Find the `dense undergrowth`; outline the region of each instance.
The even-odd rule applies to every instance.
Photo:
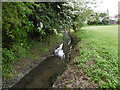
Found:
[[[70,28],[74,28],[75,31],[77,24],[79,24],[78,26],[82,27],[84,24],[85,20],[86,20],[90,17],[90,13],[93,11],[85,5],[89,4],[89,2],[83,2],[86,0],[79,2],[3,2],[2,5],[2,70],[3,68],[2,73],[3,78],[7,78],[11,77],[13,72],[12,69],[12,65],[17,62],[18,62],[23,58],[27,56],[32,56],[29,50],[34,47],[35,48],[39,46],[40,48],[41,53],[45,51],[49,51],[46,48],[47,48],[51,45],[48,44],[53,42],[51,41],[48,40],[49,36],[53,35],[54,36],[56,32],[56,35],[53,40],[53,41],[57,39],[57,33],[59,33],[62,31],[60,30],[69,31]],[[39,41],[40,43],[44,43],[48,42],[48,41],[50,42],[46,44],[44,45],[39,45]],[[38,58],[37,56],[33,56],[35,57]],[[44,47],[46,45],[46,47],[45,49]],[[59,40],[58,38],[57,42]]]
[[[75,61],[78,66],[79,67],[83,69],[86,74],[87,72],[87,74],[90,78],[92,80],[96,83],[102,88],[118,88],[118,54],[118,29],[117,25],[113,25],[109,26],[92,26],[86,27],[82,29],[81,28],[77,34],[76,32],[76,36],[80,38],[81,38],[81,42],[78,43],[78,45],[80,49],[80,57],[77,57],[75,60]]]
[[[15,71],[14,72],[13,65],[17,62],[19,62],[25,58],[26,58],[30,59],[29,58],[33,60],[40,60],[42,55],[44,55],[44,54],[49,52],[50,49],[55,48],[53,47],[59,44],[63,41],[63,37],[60,35],[51,35],[49,36],[48,36],[44,42],[38,42],[33,40],[29,41],[28,45],[25,47],[19,46],[19,44],[15,44],[10,50],[4,49],[2,50],[3,58],[3,62],[5,62],[1,65],[3,65],[2,72],[3,72],[2,75],[4,79],[10,78],[14,75]]]

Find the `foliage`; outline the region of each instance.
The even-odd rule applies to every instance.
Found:
[[[21,42],[26,42],[27,34],[29,31],[33,29],[33,25],[32,22],[29,21],[28,18],[29,15],[32,14],[32,10],[31,10],[25,5],[28,3],[13,2],[14,3],[7,2],[5,3],[3,3],[2,13],[3,15],[3,24],[2,22],[3,29],[3,33],[2,31],[3,35],[2,33],[3,37],[2,39],[3,41],[3,47],[8,48],[10,48],[11,47],[13,42],[18,42],[23,43]],[[29,4],[31,4],[30,2]]]
[[[55,29],[59,30],[60,25],[59,24],[59,19],[58,10],[55,9],[59,9],[57,7],[58,4],[52,3],[36,3],[34,4],[34,8],[33,15],[30,17],[33,17],[29,20],[33,21],[33,23],[36,28],[35,30],[30,33],[30,35],[33,35],[30,37],[35,37],[34,34],[37,36],[37,39],[40,35],[42,39],[44,37],[46,37],[44,36],[51,34],[49,33],[53,33],[53,29]],[[43,27],[40,26],[39,23],[42,23],[43,25]],[[41,29],[38,29],[39,28]]]
[[[15,59],[14,54],[11,50],[8,50],[4,48],[3,50],[2,48],[2,58],[3,56],[2,61],[2,76],[5,78],[7,78],[11,76],[12,74],[11,75],[12,70],[11,66],[14,60]]]
[[[117,22],[117,24],[120,24],[120,19],[118,19]]]
[[[92,16],[92,20],[91,18],[88,22],[89,25],[102,25],[100,24],[104,25],[108,25],[109,23],[109,18],[107,13],[94,13],[90,16]]]
[[[2,9],[2,13],[3,15],[2,20],[3,18],[2,27],[2,42],[3,40],[2,45],[3,49],[1,50],[3,51],[2,56],[3,56],[2,60],[3,68],[2,73],[3,71],[3,78],[6,74],[7,76],[6,78],[12,75],[10,74],[12,73],[10,73],[12,69],[11,65],[16,61],[17,61],[21,58],[25,56],[25,54],[26,48],[24,47],[27,47],[28,32],[30,32],[34,27],[31,21],[30,22],[28,16],[32,14],[32,9],[28,8],[34,3],[28,3],[14,2],[10,3],[12,2],[4,2],[2,6],[3,6]]]
[[[88,73],[87,74],[91,79],[91,80],[95,81],[95,83],[99,84],[101,88],[118,88],[118,40],[117,42],[118,37],[116,36],[118,32],[117,25],[115,26],[94,26],[86,27],[82,30],[79,31],[76,35],[83,40],[78,44],[80,48],[80,57],[77,57],[75,60],[76,64],[81,68],[83,68],[84,72]]]
[[[36,42],[37,41],[45,42],[47,37],[48,37],[54,33],[54,29],[56,29],[58,33],[62,29],[67,30],[71,28],[74,22],[81,25],[78,26],[82,27],[84,23],[85,20],[89,17],[89,13],[91,13],[91,11],[83,4],[86,4],[82,1],[80,2],[46,2],[48,3],[40,2],[3,2],[2,9],[2,16],[3,14],[2,21],[2,29],[3,31],[2,38],[3,44],[2,42],[3,52],[3,74],[4,72],[3,76],[6,74],[10,74],[11,70],[11,68],[10,68],[13,64],[14,63],[23,58],[27,55],[30,43],[29,42],[33,40]],[[70,5],[73,4],[73,6]]]

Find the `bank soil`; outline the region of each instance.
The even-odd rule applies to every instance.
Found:
[[[57,79],[53,85],[52,87],[55,88],[98,88],[99,85],[96,84],[92,81],[90,79],[87,75],[87,74],[83,72],[82,68],[80,68],[77,66],[76,65],[74,61],[74,58],[78,56],[79,54],[79,47],[78,49],[77,45],[75,45],[72,51],[71,58],[71,62],[68,64],[67,69],[68,70],[65,70],[63,74],[57,78]]]
[[[48,57],[52,55],[52,54],[56,48],[57,47],[62,43],[62,40],[58,41],[54,41],[54,43],[48,47],[48,51],[44,52],[39,51],[39,49],[38,50],[36,49],[31,50],[32,53],[34,53],[32,54],[37,56],[40,58],[36,60],[29,57],[26,57],[21,60],[18,62],[14,63],[13,68],[14,74],[11,78],[3,79],[2,82],[3,86],[2,84],[2,88],[9,88],[16,84],[19,80],[32,70],[34,68],[37,66]],[[38,47],[40,48],[42,47]]]

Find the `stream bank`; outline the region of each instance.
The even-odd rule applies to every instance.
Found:
[[[54,52],[55,48],[59,46],[61,42],[62,44],[63,40],[63,36],[61,35],[51,35],[53,36],[49,36],[46,41],[47,42],[40,43],[42,42],[38,42],[38,45],[37,46],[35,45],[36,46],[32,45],[35,46],[29,49],[31,50],[29,50],[31,54],[31,56],[27,56],[19,61],[19,62],[14,63],[13,67],[12,65],[14,73],[11,78],[3,79],[2,82],[3,85],[1,86],[4,88],[9,88],[13,86],[15,84],[23,77],[28,73],[34,68],[48,57],[51,56],[51,53]]]
[[[82,42],[80,38],[79,38],[74,35],[72,35],[72,36],[74,43],[73,48],[71,52],[71,58],[69,64],[68,64],[66,69],[65,70],[62,74],[63,75],[58,76],[56,80],[52,86],[52,88],[98,88],[99,85],[94,83],[95,82],[91,80],[88,75],[84,72],[82,68],[79,68],[76,64],[75,60],[79,55],[80,57],[80,53],[78,43]]]
[[[66,69],[66,66],[71,62],[70,60],[74,59],[74,58],[77,54],[78,51],[77,51],[75,44],[79,41],[78,38],[75,37],[72,33],[70,38],[68,37],[64,37],[63,44],[64,44],[63,49],[65,54],[65,58],[61,58],[49,52],[50,54],[50,56],[46,56],[48,57],[44,59],[43,62],[39,63],[39,65],[38,65],[25,75],[21,79],[20,78],[18,82],[13,85],[12,84],[12,88],[49,88],[56,85],[54,85],[55,80],[57,82],[56,80],[58,76],[61,76]],[[56,48],[56,49],[60,48],[62,44],[60,44],[60,47]],[[71,70],[73,70],[72,68]],[[74,70],[76,70],[75,68]]]
[[[67,65],[70,61],[70,57],[72,48],[74,44],[73,40],[70,38],[73,38],[69,36],[68,32],[64,31],[66,32],[63,31],[63,33],[66,35],[63,35],[63,42],[59,45],[60,46],[56,48],[52,54],[51,52],[51,56],[49,56],[42,62],[34,68],[22,78],[14,85],[11,88],[11,89],[16,88],[51,88],[53,84],[56,80],[57,76],[61,75],[64,71]]]

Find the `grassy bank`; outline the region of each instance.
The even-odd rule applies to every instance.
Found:
[[[81,38],[81,42],[78,43],[80,53],[79,54],[80,56],[75,59],[75,61],[78,67],[82,68],[84,71],[90,78],[92,80],[96,83],[99,84],[100,87],[105,88],[114,88],[118,87],[118,26],[116,25],[110,25],[106,26],[92,26],[84,27],[84,28],[79,30],[76,34],[77,37]]]
[[[51,50],[61,43],[63,39],[61,34],[57,35],[53,34],[49,36],[45,38],[46,39],[42,41],[44,42],[39,42],[32,40],[34,41],[29,41],[28,46],[26,47],[22,47],[21,45],[17,45],[17,43],[14,43],[14,47],[13,50],[17,52],[15,52],[11,51],[11,54],[9,49],[9,51],[7,50],[5,50],[7,51],[3,50],[3,55],[6,55],[7,54],[11,60],[8,61],[10,62],[6,62],[4,61],[2,68],[3,66],[2,72],[2,76],[4,80],[9,79],[16,75],[17,74],[21,73],[23,71],[27,72],[30,67],[32,68],[40,62],[42,57],[44,56],[44,57],[48,55],[48,52],[49,54]]]

